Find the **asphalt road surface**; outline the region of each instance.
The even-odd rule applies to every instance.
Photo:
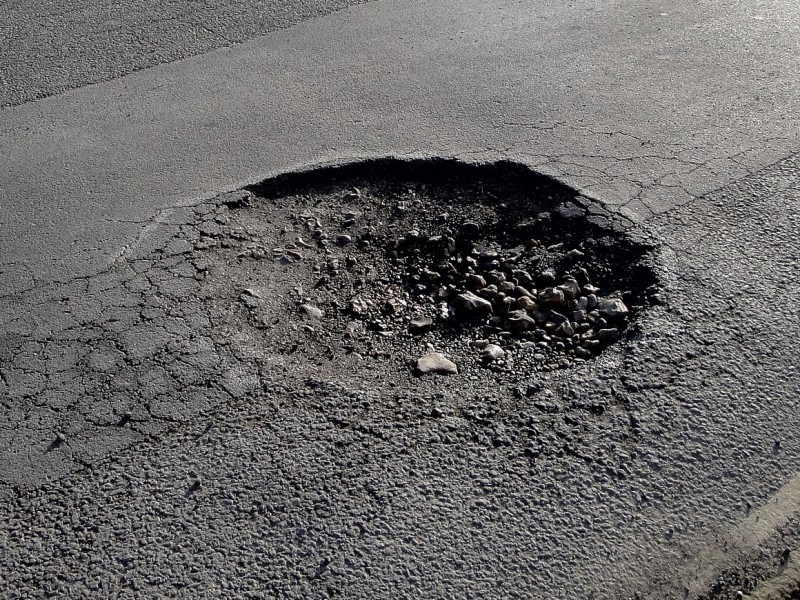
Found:
[[[317,7],[230,22],[237,34],[201,35],[197,45],[158,26],[126,42],[141,50],[119,59],[88,35],[62,71],[12,53],[0,115],[0,455],[0,575],[7,597],[339,597],[732,598],[789,598],[797,589],[799,480],[798,273],[800,11],[794,2],[654,5],[648,2],[515,3],[429,1],[372,2],[317,17]],[[545,213],[565,211],[605,229],[610,245],[624,239],[644,248],[659,291],[621,340],[584,364],[536,372],[471,370],[461,353],[459,375],[416,377],[410,363],[429,348],[417,338],[393,355],[325,340],[326,326],[281,308],[322,291],[298,283],[280,260],[249,263],[262,249],[256,233],[270,224],[314,274],[311,252],[291,241],[315,215],[290,215],[280,201],[237,191],[285,172],[384,156],[422,161],[438,156],[482,165],[504,160],[552,177],[565,189],[537,197]],[[330,256],[356,269],[362,256],[333,245]],[[20,16],[14,30],[38,31],[46,20]],[[212,23],[199,10],[181,13],[181,23]],[[194,55],[266,31],[271,32],[235,46]],[[353,182],[343,180],[342,205],[319,205],[341,211]],[[442,212],[457,214],[464,199],[455,196]],[[18,33],[15,48],[42,47]],[[104,21],[128,19],[94,7]],[[401,210],[420,208],[409,195]],[[174,13],[167,3],[147,10]]]
[[[360,3],[367,0],[332,0],[321,2],[295,1],[291,2],[239,0],[222,2],[173,0],[165,2],[150,0],[132,2],[96,1],[31,3],[14,0],[4,3],[0,30],[0,106],[17,105],[71,89],[120,77],[138,70],[236,44],[251,38]]]

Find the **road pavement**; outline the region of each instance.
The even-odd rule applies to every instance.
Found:
[[[362,4],[245,42],[35,101],[13,89],[0,115],[0,152],[7,167],[0,175],[0,498],[0,567],[11,597],[59,596],[356,597],[726,598],[781,573],[797,546],[798,294],[798,94],[800,11],[792,2],[659,6],[644,2],[517,3],[428,1]],[[294,362],[289,377],[234,330],[217,334],[215,317],[191,302],[209,292],[194,282],[185,249],[219,210],[243,197],[234,190],[286,171],[382,156],[519,162],[571,186],[589,209],[607,213],[631,238],[653,246],[652,264],[663,287],[663,301],[641,316],[636,332],[585,368],[543,379],[546,415],[525,404],[504,404],[485,425],[511,443],[496,444],[464,416],[458,397],[485,393],[466,380],[448,380],[443,398],[409,378],[416,411],[399,409],[389,366],[340,364],[322,374]],[[518,428],[521,417],[539,419],[542,455],[532,461]],[[599,397],[611,407],[601,415],[580,413],[577,407]],[[35,96],[63,88],[34,83]],[[181,43],[167,59],[195,52]],[[85,83],[77,68],[66,87]]]

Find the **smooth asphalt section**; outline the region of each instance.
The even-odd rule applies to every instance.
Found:
[[[356,4],[359,0],[292,1],[274,0],[241,0],[221,2],[210,0],[141,0],[134,2],[99,0],[75,2],[62,0],[40,3],[10,0],[3,3],[3,17],[0,21],[0,106],[17,105],[86,85],[117,78],[135,71],[240,43],[248,39]]]
[[[800,9],[791,1],[660,8],[649,3],[504,3],[380,1],[327,16],[241,44],[42,100],[0,110],[0,276],[3,341],[32,348],[16,354],[18,373],[2,363],[3,415],[3,570],[18,595],[49,590],[76,597],[137,588],[156,595],[257,595],[268,582],[275,594],[303,597],[341,592],[350,597],[531,596],[549,598],[697,597],[721,574],[797,541],[791,534],[800,449],[797,443],[797,227],[800,52]],[[559,458],[531,470],[527,462],[469,445],[459,448],[428,443],[439,425],[427,422],[405,439],[375,439],[335,428],[319,411],[238,403],[217,407],[206,420],[96,446],[75,415],[74,437],[87,439],[80,457],[36,447],[41,434],[53,437],[65,416],[45,406],[20,407],[32,396],[20,387],[19,407],[10,401],[12,386],[58,376],[33,347],[51,341],[63,289],[107,291],[98,273],[124,264],[186,215],[179,209],[286,169],[384,155],[455,156],[467,160],[516,159],[569,183],[635,223],[632,233],[659,242],[668,303],[642,321],[642,336],[608,358],[625,398],[625,411],[595,423],[588,446],[623,431],[625,464],[606,476],[577,457]],[[257,516],[274,515],[267,537]]]

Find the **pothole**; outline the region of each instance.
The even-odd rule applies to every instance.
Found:
[[[415,373],[463,374],[479,370],[539,372],[566,369],[591,361],[627,335],[642,310],[657,297],[656,279],[644,261],[648,248],[631,240],[603,211],[568,188],[516,164],[469,165],[455,161],[381,160],[279,176],[251,188],[246,196],[199,229],[203,236],[196,247],[215,253],[225,266],[213,286],[233,286],[245,320],[270,346],[290,355],[302,345],[305,353],[329,360],[339,353],[363,357],[388,357],[403,362]]]

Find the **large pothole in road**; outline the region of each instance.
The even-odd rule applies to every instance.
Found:
[[[404,363],[415,373],[465,374],[476,370],[540,372],[573,367],[592,360],[624,337],[653,294],[655,279],[643,260],[648,248],[632,241],[599,210],[589,210],[571,190],[516,164],[468,165],[454,161],[415,161],[381,160],[279,176],[250,189],[250,195],[217,214],[202,227],[198,248],[214,255],[208,282],[219,294],[225,287],[234,291],[243,318],[268,347],[287,355],[298,351],[328,361],[341,354],[362,357],[385,357]]]

